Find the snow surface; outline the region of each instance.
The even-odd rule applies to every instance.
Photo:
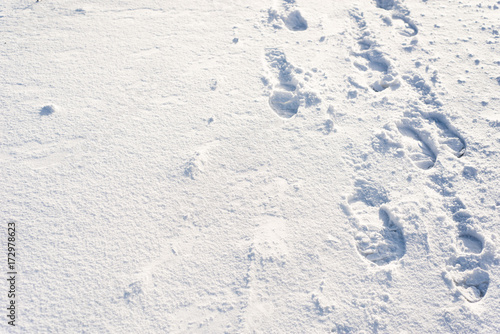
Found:
[[[191,1],[3,0],[0,4],[0,107],[0,207],[3,222],[17,221],[19,277],[18,286],[18,325],[13,330],[2,316],[0,332],[45,333],[500,333],[500,271],[497,251],[500,235],[500,1],[388,0],[327,1],[321,0]],[[7,282],[3,279],[1,299],[6,306]]]

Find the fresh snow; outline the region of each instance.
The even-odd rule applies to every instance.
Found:
[[[500,237],[500,1],[388,0],[327,1],[321,0],[191,1],[3,0],[0,4],[0,109],[0,207],[4,229],[1,244],[5,254],[0,295],[4,311],[0,332],[53,333],[500,333],[500,271],[498,249]],[[7,222],[16,221],[17,287],[17,326],[7,325]]]

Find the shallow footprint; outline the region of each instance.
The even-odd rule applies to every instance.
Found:
[[[395,5],[395,4],[394,0],[376,0],[376,6],[379,8],[387,10],[390,10],[394,9]]]
[[[468,301],[472,303],[479,302],[486,294],[489,286],[490,280],[488,272],[481,268],[484,245],[481,235],[476,233],[470,233],[470,231],[462,231],[457,238],[457,246],[459,254],[450,257],[448,270],[456,288],[464,297]]]
[[[414,22],[411,20],[405,15],[399,14],[393,14],[393,19],[401,20],[404,24],[404,26],[399,33],[404,36],[409,37],[416,36],[418,33],[418,29]]]
[[[376,225],[370,222],[368,225],[362,225],[362,230],[355,236],[358,252],[370,261],[378,265],[384,265],[399,259],[404,256],[406,249],[404,236],[400,227],[391,220],[385,209],[381,208],[379,211],[379,219],[383,222],[381,227],[379,223]]]
[[[429,169],[433,167],[435,163],[437,158],[437,154],[422,140],[420,136],[413,128],[406,126],[398,125],[398,129],[403,136],[404,145],[409,152],[409,156],[418,167],[422,169]]]
[[[272,91],[269,98],[269,106],[281,117],[286,118],[290,118],[297,114],[300,104],[300,99],[298,95],[297,88],[298,83],[294,76],[295,70],[294,66],[287,61],[285,54],[282,50],[275,48],[266,49],[265,57],[269,67],[274,76],[276,77],[277,81],[272,87]]]
[[[308,29],[308,23],[296,6],[295,0],[283,0],[281,9],[275,9],[269,8],[267,11],[267,17],[264,21],[266,25],[271,26],[275,29],[282,29],[283,23],[286,27],[286,28],[292,31],[304,31]]]
[[[406,249],[405,239],[403,233],[402,228],[393,221],[384,205],[390,201],[388,192],[379,184],[363,179],[359,179],[355,181],[355,193],[348,198],[348,207],[345,213],[349,216],[354,216],[352,222],[357,231],[355,235],[356,247],[359,253],[368,260],[378,265],[384,265],[397,260],[404,256]]]
[[[458,158],[462,157],[465,153],[466,149],[466,145],[465,140],[447,125],[446,122],[436,117],[433,117],[429,120],[434,121],[439,130],[440,142],[447,145],[454,153]]]

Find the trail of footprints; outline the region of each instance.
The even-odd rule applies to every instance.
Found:
[[[390,202],[389,195],[383,187],[373,182],[363,179],[358,179],[355,183],[355,192],[348,197],[347,204],[344,208],[349,220],[356,229],[355,237],[356,247],[360,255],[376,265],[383,266],[399,260],[406,254],[406,243],[402,227],[396,218],[392,216],[390,211],[386,204]],[[469,302],[474,303],[478,302],[486,295],[490,282],[490,278],[487,271],[488,263],[488,254],[484,251],[485,240],[477,228],[477,224],[460,199],[453,197],[450,202],[454,204],[448,206],[457,225],[455,252],[447,261],[447,267],[448,277],[459,293]]]
[[[391,213],[387,205],[390,201],[387,191],[381,186],[369,180],[359,179],[355,183],[354,193],[348,197],[344,210],[355,229],[355,241],[357,250],[363,258],[379,266],[383,266],[400,260],[406,253],[406,243],[403,229],[398,220]],[[386,127],[386,130],[399,132],[399,139],[393,134],[385,132],[381,138],[389,147],[404,148],[411,161],[419,168],[425,170],[433,168],[442,149],[446,149],[458,158],[463,157],[466,151],[465,140],[443,115],[436,113],[420,113],[420,117],[405,118],[395,124],[395,128]],[[480,301],[486,294],[490,281],[484,249],[484,237],[477,231],[473,217],[467,212],[462,202],[455,197],[452,202],[460,204],[452,206],[453,220],[457,223],[456,252],[447,262],[447,272],[456,289],[468,301],[472,303]],[[290,118],[297,114],[300,106],[310,107],[322,102],[313,92],[305,91],[303,81],[298,78],[305,73],[289,63],[283,50],[279,48],[267,48],[265,52],[265,61],[270,75],[261,79],[269,91],[269,105],[281,118]],[[372,82],[368,86],[377,93],[389,88],[396,90],[400,85],[398,75],[386,54],[381,51],[362,13],[355,9],[349,12],[356,25],[358,32],[356,37],[357,47],[350,54],[356,58],[352,64]],[[410,11],[396,0],[374,0],[376,6],[389,12],[391,17],[382,17],[385,23],[398,29],[400,34],[406,37],[415,37],[419,32],[416,23],[409,17]],[[272,8],[268,10],[267,24],[276,29],[282,29],[283,23],[290,31],[305,31],[308,27],[308,23],[297,8],[294,0],[283,0],[281,12]],[[405,81],[418,92],[425,104],[438,108],[443,105],[437,98],[430,85],[418,74],[401,76]],[[348,78],[348,83],[356,88],[366,90],[364,86],[358,83],[352,78]],[[434,71],[431,81],[435,84],[437,75]],[[350,97],[357,95],[350,93]]]
[[[397,72],[392,65],[387,55],[381,51],[379,46],[373,34],[370,30],[362,12],[357,9],[352,9],[349,14],[356,24],[358,32],[356,37],[358,50],[354,50],[350,53],[357,59],[352,63],[358,70],[365,73],[367,80],[372,81],[369,86],[374,92],[381,92],[388,88],[395,90],[400,87],[400,83]],[[406,37],[415,37],[418,33],[418,29],[416,24],[410,17],[410,11],[400,3],[394,0],[375,0],[376,6],[391,13],[391,18],[387,17],[381,17],[387,26],[396,26],[394,20],[403,22],[403,26],[398,28],[400,34]],[[430,92],[430,86],[427,85],[421,76],[417,75],[404,75],[403,79],[420,93],[426,103],[438,105],[436,95]],[[366,88],[357,83],[352,77],[347,80],[355,88]],[[357,95],[355,91],[351,91],[348,96],[351,98]],[[412,45],[418,41],[414,38],[411,42]],[[404,49],[411,50],[413,46],[409,46]]]
[[[321,101],[317,94],[304,88],[304,82],[309,80],[312,74],[294,66],[287,59],[285,53],[281,48],[267,48],[264,55],[265,61],[265,66],[268,70],[269,74],[262,78],[262,81],[269,91],[269,105],[274,112],[279,116],[283,118],[291,118],[297,114],[300,107],[309,107],[318,105]],[[290,31],[304,31],[308,29],[308,24],[306,19],[302,15],[296,4],[295,0],[282,0],[280,10],[271,8],[267,10],[267,17],[264,24],[275,29],[282,29],[283,23]]]
[[[386,204],[389,200],[384,189],[365,180],[356,180],[355,185],[355,193],[348,198],[347,213],[356,229],[355,241],[358,253],[368,260],[378,265],[386,265],[399,260],[405,255],[406,245],[403,230],[391,216]],[[453,198],[452,216],[457,225],[455,252],[447,261],[447,276],[457,291],[470,303],[476,303],[483,299],[487,292],[490,282],[488,271],[488,253],[484,251],[485,239],[478,231],[475,220],[458,198]],[[442,149],[446,149],[459,159],[466,154],[466,141],[442,114],[421,112],[420,117],[413,119],[403,119],[395,125],[400,135],[400,143],[396,140],[392,142],[396,148],[404,148],[412,162],[418,167],[425,170],[433,168]],[[353,9],[350,13],[359,30],[357,41],[360,50],[351,54],[358,59],[353,63],[357,69],[366,73],[369,78],[373,77],[372,71],[380,72],[381,78],[369,86],[377,93],[390,87],[395,90],[398,86],[397,75],[387,57],[378,49],[377,44],[367,26],[362,14]],[[409,17],[409,11],[398,2],[393,0],[375,0],[378,7],[392,12],[392,19],[400,20],[405,24],[399,33],[407,38],[418,34],[418,27]],[[423,102],[431,107],[440,108],[442,104],[428,83],[418,73],[401,77],[420,95]],[[437,83],[437,73],[433,71],[431,81]],[[386,132],[382,139],[390,143]],[[392,26],[392,21],[386,19],[387,24]]]
[[[418,41],[415,37],[419,31],[415,22],[410,17],[410,11],[397,0],[376,0],[376,6],[391,13],[392,20],[386,17],[382,19],[387,25],[391,26],[396,25],[393,20],[400,21],[403,23],[403,27],[397,27],[400,34],[406,37],[412,37],[411,45],[403,48],[405,51],[412,52],[414,45],[418,43]],[[408,83],[421,97],[421,99],[424,103],[438,108],[443,105],[439,100],[437,94],[432,90],[431,86],[421,75],[410,72],[411,73],[402,75],[402,79]],[[438,82],[437,75],[437,71],[430,70],[429,66],[425,66],[425,71],[427,72],[432,71],[430,80],[434,86]],[[421,62],[416,62],[416,67],[418,68],[422,66]],[[382,91],[375,88],[373,89],[376,91]]]

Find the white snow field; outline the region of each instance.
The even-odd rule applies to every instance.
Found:
[[[329,0],[165,0],[113,1],[89,0],[1,0],[0,5],[0,207],[2,226],[1,333],[500,333],[500,19],[500,1],[486,0]],[[16,326],[8,325],[7,223],[16,224]]]

